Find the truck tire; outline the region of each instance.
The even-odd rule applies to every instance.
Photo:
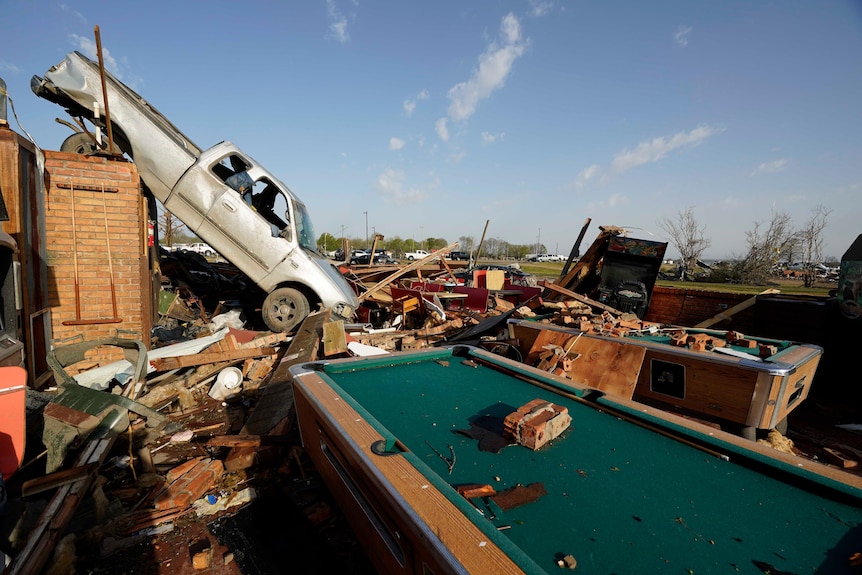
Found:
[[[98,149],[94,141],[85,133],[79,132],[67,137],[62,143],[60,147],[60,151],[81,154],[91,154],[99,150]]]
[[[60,147],[60,151],[80,154],[85,155],[90,155],[100,151],[96,144],[90,136],[82,132],[78,132],[66,138],[62,143]],[[114,153],[121,153],[121,151],[115,142],[114,149]]]
[[[262,308],[262,318],[267,327],[274,332],[288,332],[294,329],[308,315],[310,308],[307,298],[297,289],[284,287],[276,289],[265,298]]]

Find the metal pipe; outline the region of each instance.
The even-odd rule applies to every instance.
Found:
[[[108,153],[114,154],[114,147],[112,133],[112,126],[110,118],[110,114],[106,86],[105,73],[102,50],[99,26],[97,25],[94,29],[99,67],[102,91],[103,93],[103,103],[105,111],[105,120],[108,139]]]

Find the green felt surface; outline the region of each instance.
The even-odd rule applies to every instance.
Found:
[[[543,483],[548,494],[536,502],[505,512],[475,499],[480,508],[497,514],[493,521],[464,506],[467,516],[482,526],[511,526],[500,533],[549,573],[557,571],[555,556],[571,554],[578,560],[578,573],[762,573],[755,561],[795,574],[847,572],[847,557],[862,549],[862,508],[857,497],[846,496],[837,501],[825,487],[792,481],[781,475],[766,474],[723,459],[596,408],[536,386],[513,373],[479,363],[475,366],[443,349],[421,360],[394,358],[325,366],[323,374],[384,431],[404,443],[430,478],[461,506],[460,495],[444,486],[486,482],[499,491],[520,484]],[[479,451],[476,440],[454,433],[482,415],[502,417],[534,398],[546,399],[567,407],[574,421],[568,431],[538,452],[512,445],[495,454]],[[450,457],[450,444],[456,457],[451,474],[441,456]]]

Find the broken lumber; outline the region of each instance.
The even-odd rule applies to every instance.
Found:
[[[156,371],[164,371],[189,367],[193,367],[227,361],[232,362],[252,358],[267,356],[277,354],[277,349],[270,347],[261,347],[257,348],[245,348],[226,351],[214,352],[208,352],[191,355],[177,356],[151,360],[150,363]]]
[[[546,289],[576,300],[591,306],[591,307],[617,315],[622,315],[623,312],[612,307],[592,299],[584,295],[574,292],[559,285],[546,281],[542,281],[539,285]]]
[[[734,306],[719,313],[714,316],[695,325],[696,328],[708,328],[724,320],[731,319],[732,316],[739,312],[749,308],[755,304],[758,296],[761,295],[768,295],[780,293],[780,290],[774,289],[768,289]]]
[[[438,258],[443,258],[443,256],[458,246],[458,242],[454,242],[448,246],[440,249],[427,256],[408,265],[400,269],[376,284],[376,285],[358,296],[359,302],[363,301],[395,280],[409,272],[417,269],[425,264]]]

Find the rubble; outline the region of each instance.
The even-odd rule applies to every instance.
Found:
[[[45,433],[63,438],[63,446],[43,455],[44,475],[23,481],[19,492],[26,508],[49,496],[42,512],[22,513],[18,533],[9,573],[35,575],[47,567],[49,548],[68,549],[57,557],[55,565],[73,560],[97,573],[106,559],[134,555],[132,549],[156,549],[156,559],[172,571],[192,570],[240,574],[256,561],[234,544],[249,514],[271,513],[272,497],[286,497],[302,511],[301,522],[319,529],[344,530],[344,539],[334,543],[352,573],[373,573],[360,548],[343,549],[343,540],[352,540],[345,519],[334,510],[296,435],[289,367],[310,360],[391,353],[464,342],[566,378],[580,355],[573,351],[580,335],[560,344],[547,344],[528,356],[507,327],[507,321],[520,319],[612,338],[631,338],[663,332],[671,335],[674,345],[703,351],[752,341],[739,332],[688,333],[685,328],[644,321],[635,312],[623,312],[578,292],[578,283],[559,284],[519,273],[508,276],[504,270],[453,270],[443,261],[422,260],[379,276],[373,266],[342,270],[355,286],[363,303],[354,325],[330,318],[330,311],[315,311],[292,333],[273,333],[249,320],[255,316],[244,303],[219,298],[223,280],[196,282],[177,256],[162,271],[167,294],[143,361],[133,353],[118,361],[98,361],[81,354],[68,354],[52,364],[59,387],[46,393],[51,400],[41,407]],[[536,399],[508,418],[507,440],[536,449],[560,435],[572,420],[552,403]],[[848,446],[823,445],[822,456],[841,468],[853,470],[856,456]],[[109,340],[79,346],[122,345],[126,352],[146,349],[142,342]],[[768,439],[778,449],[804,453],[776,431]],[[63,400],[71,385],[89,397],[87,406]],[[232,277],[228,284],[247,285],[241,278],[223,269],[218,277]],[[60,539],[74,525],[78,536]],[[761,357],[775,352],[761,347]],[[577,265],[568,275],[578,277]]]

